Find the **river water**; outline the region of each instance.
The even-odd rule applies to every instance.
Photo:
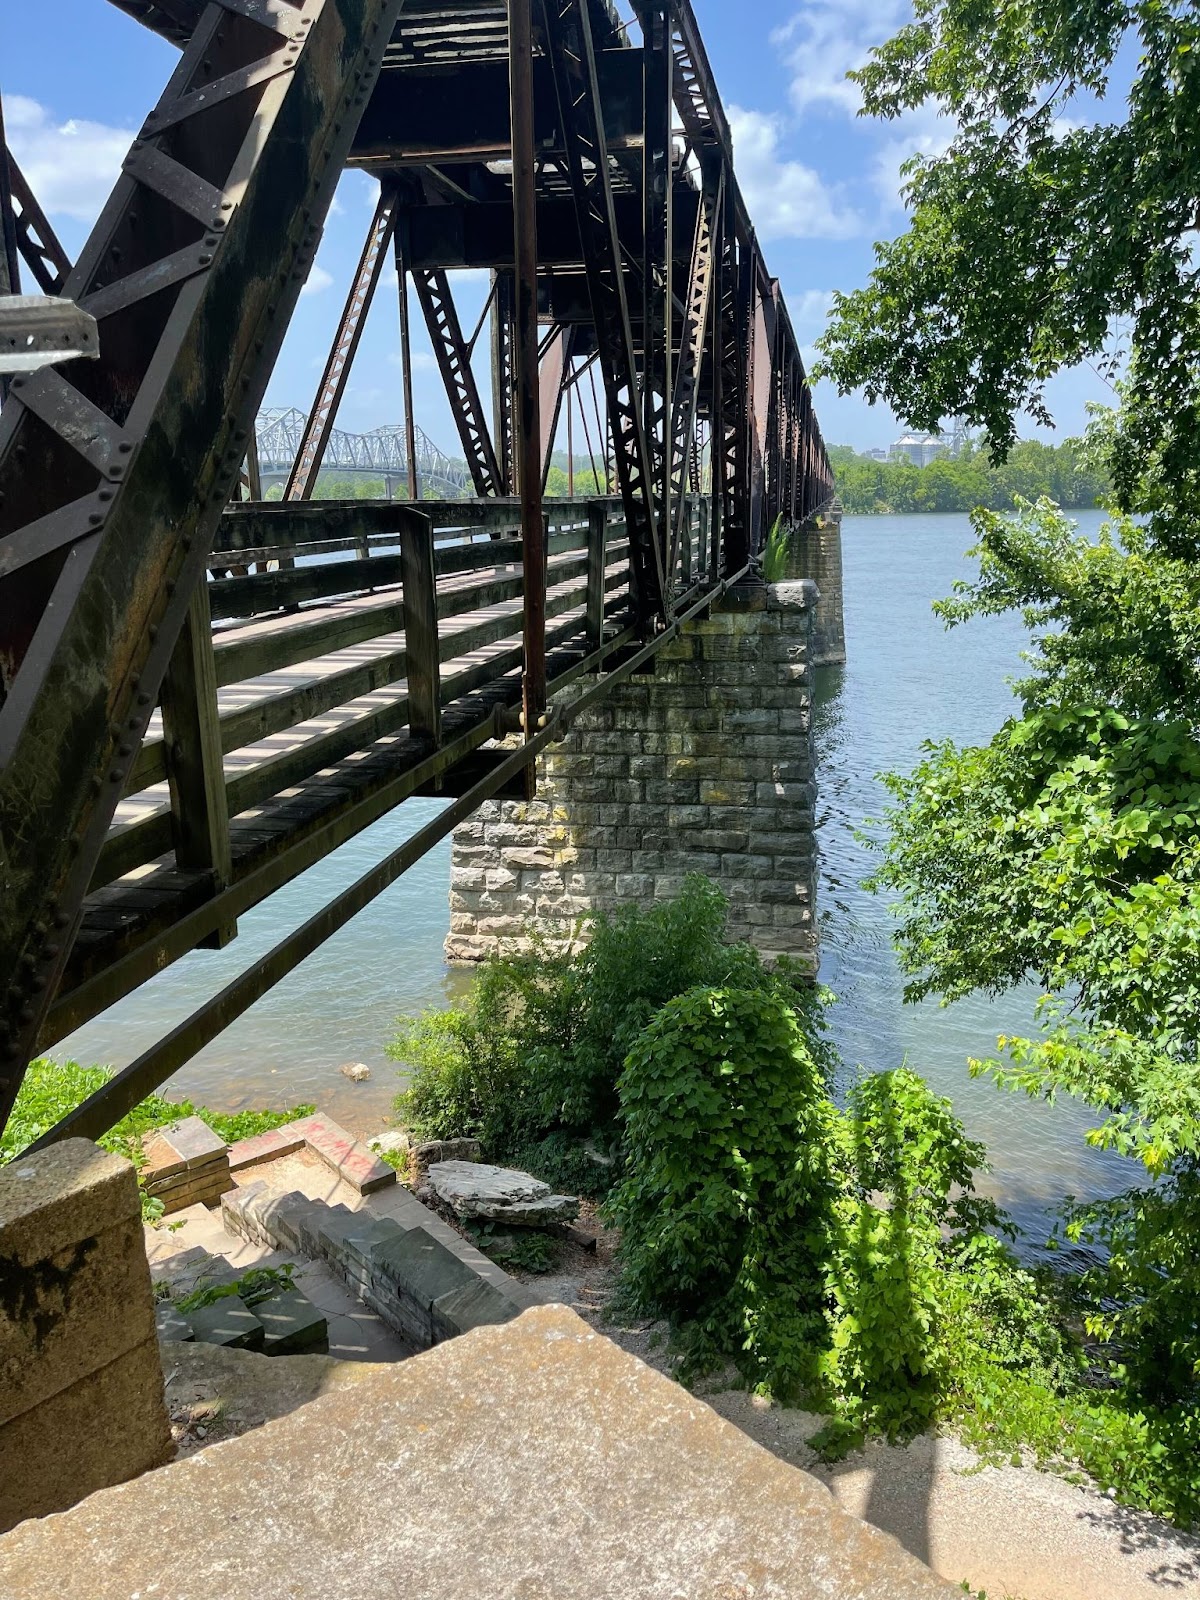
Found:
[[[859,1065],[875,1071],[906,1062],[952,1099],[970,1134],[987,1142],[993,1169],[985,1184],[1036,1240],[1045,1232],[1047,1209],[1068,1192],[1081,1198],[1114,1192],[1131,1180],[1123,1162],[1085,1146],[1088,1112],[1063,1102],[1052,1108],[1007,1095],[967,1076],[966,1058],[991,1054],[997,1033],[1028,1029],[1036,996],[1026,991],[993,1003],[975,998],[943,1010],[934,1002],[904,1007],[887,906],[859,887],[872,859],[854,832],[884,804],[877,772],[912,768],[924,739],[986,740],[1013,705],[1008,681],[1019,668],[1025,634],[1016,618],[986,619],[948,633],[929,606],[969,572],[970,523],[963,514],[846,518],[843,530],[848,667],[820,669],[814,690],[821,796],[823,980],[839,995],[832,1026],[849,1074]],[[447,1005],[468,980],[442,962],[442,943],[448,928],[449,843],[442,845],[182,1070],[167,1091],[221,1109],[311,1101],[359,1133],[384,1122],[400,1080],[383,1053],[396,1014]],[[195,952],[59,1045],[55,1056],[123,1066],[436,813],[438,802],[411,801],[243,919],[239,937],[224,952]],[[371,1081],[352,1086],[337,1069],[358,1060],[371,1066]],[[1098,526],[1099,513],[1082,513],[1084,527]]]

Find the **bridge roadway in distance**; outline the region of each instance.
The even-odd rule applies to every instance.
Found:
[[[447,797],[440,817],[149,1050],[45,1139],[100,1134],[484,803],[528,805],[555,747],[601,762],[605,717],[679,717],[667,739],[688,740],[687,718],[728,697],[731,721],[693,735],[765,764],[759,787],[787,789],[762,741],[808,738],[806,645],[768,605],[755,560],[775,522],[802,529],[831,501],[832,479],[795,335],[736,182],[728,125],[688,0],[640,1],[631,27],[601,0],[437,4],[427,0],[315,0],[269,9],[240,0],[121,0],[121,9],[180,48],[176,71],[146,120],[93,234],[58,286],[98,322],[100,357],[16,379],[0,414],[0,1105],[6,1119],[30,1058],[191,950],[229,944],[243,913],[413,794]],[[263,503],[254,420],[344,166],[377,179],[380,196],[312,408],[288,424],[295,453],[282,502]],[[336,415],[389,252],[399,272],[404,501],[324,503],[311,498],[320,471],[340,460]],[[417,434],[407,292],[433,343],[465,462],[466,494],[441,502],[451,463]],[[723,778],[676,775],[698,794],[662,826],[733,872],[739,847],[701,851],[700,835],[742,838],[746,862],[789,861],[779,840],[755,853],[716,790]],[[583,437],[611,492],[591,502],[541,502],[552,454],[570,432]],[[28,267],[41,230],[26,188],[0,183],[7,232]],[[491,275],[484,319],[465,329],[453,299],[453,272],[466,267]],[[778,675],[775,732],[751,731],[754,652]],[[638,806],[674,754],[639,751],[622,805]],[[659,661],[661,704],[642,695]],[[655,870],[624,876],[655,893]]]

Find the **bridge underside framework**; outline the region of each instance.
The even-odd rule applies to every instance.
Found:
[[[832,480],[788,311],[763,259],[733,171],[730,132],[688,0],[638,0],[629,24],[599,0],[114,0],[121,10],[179,46],[180,58],[77,262],[69,262],[0,136],[0,294],[34,287],[70,300],[97,319],[100,355],[14,378],[0,415],[0,1125],[8,1116],[29,1060],[192,949],[226,945],[249,909],[413,794],[446,797],[440,816],[131,1065],[46,1138],[103,1132],[490,797],[527,794],[533,762],[583,710],[652,660],[683,624],[752,576],[755,554],[776,518],[799,524],[831,498]],[[254,420],[345,166],[378,179],[379,200],[312,410],[292,428],[283,501],[265,503]],[[337,408],[389,255],[397,264],[405,439],[396,459],[410,504],[313,501],[322,462],[338,457]],[[413,419],[409,285],[445,381],[473,496],[421,499],[434,460]],[[564,411],[593,458],[605,498],[542,502],[543,486]],[[463,330],[450,274],[487,268],[492,288],[478,328]],[[549,709],[554,690],[584,680],[568,711]],[[475,372],[489,364],[490,405]]]

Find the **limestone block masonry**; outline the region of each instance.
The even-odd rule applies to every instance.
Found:
[[[800,957],[817,966],[815,799],[809,643],[817,592],[812,582],[798,580],[740,594],[730,607],[689,624],[657,654],[655,674],[629,678],[599,705],[582,712],[568,737],[539,760],[536,802],[491,802],[453,834],[449,960],[473,961],[526,940],[531,926],[553,943],[568,940],[586,914],[650,904],[676,895],[688,873],[702,873],[720,886],[730,901],[730,937],[747,940],[767,954]]]
[[[69,1140],[0,1169],[0,1532],[27,1518],[63,1511],[94,1491],[127,1480],[173,1457],[136,1178],[132,1164],[83,1140]]]
[[[811,664],[816,667],[845,664],[847,659],[843,607],[842,511],[838,503],[796,534],[796,546],[799,559],[799,575],[815,582],[819,596],[814,615],[811,646]]]

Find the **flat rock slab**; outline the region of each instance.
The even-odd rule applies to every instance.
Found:
[[[204,1306],[181,1313],[191,1323],[195,1340],[199,1342],[253,1350],[261,1349],[264,1341],[264,1327],[257,1315],[248,1308],[238,1295],[230,1295]]]
[[[524,1172],[471,1162],[447,1161],[430,1166],[427,1179],[438,1198],[464,1220],[477,1219],[522,1226],[539,1226],[572,1221],[579,1215],[580,1203],[577,1198],[553,1194],[549,1185]]]
[[[28,1600],[128,1600],[134,1593],[169,1600],[252,1595],[267,1600],[486,1600],[520,1596],[583,1600],[945,1600],[962,1590],[937,1578],[893,1539],[842,1512],[816,1480],[769,1455],[691,1394],[624,1352],[563,1307],[541,1307],[506,1325],[479,1330],[336,1391],[243,1436],[93,1497],[59,1518],[29,1522],[0,1539],[0,1593]]]
[[[260,1303],[254,1311],[264,1330],[262,1349],[264,1354],[271,1356],[289,1355],[307,1352],[326,1353],[328,1349],[328,1332],[327,1319],[301,1291],[293,1290]]]

